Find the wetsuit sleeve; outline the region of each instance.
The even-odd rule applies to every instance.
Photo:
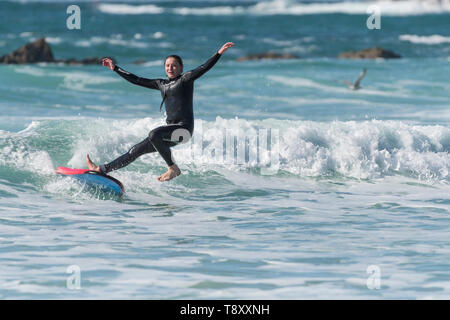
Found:
[[[183,79],[186,81],[192,81],[197,79],[200,77],[214,66],[221,56],[217,51],[215,55],[214,55],[210,58],[203,64],[196,68],[187,72],[183,75]]]
[[[121,77],[134,84],[148,88],[153,89],[159,90],[159,79],[150,79],[139,77],[135,75],[124,70],[116,65],[113,70],[121,76]]]

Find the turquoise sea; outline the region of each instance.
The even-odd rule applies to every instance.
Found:
[[[164,77],[163,60],[169,53],[183,56],[186,71],[202,64],[227,40],[235,43],[209,72],[196,81],[194,98],[195,128],[193,139],[172,149],[183,175],[163,184],[155,179],[167,169],[159,154],[144,155],[126,168],[110,173],[126,186],[122,199],[84,190],[83,185],[53,172],[59,166],[86,168],[84,157],[87,152],[98,163],[109,162],[146,137],[151,129],[164,123],[164,113],[159,111],[160,93],[132,85],[105,67],[56,64],[0,65],[0,299],[450,299],[450,1],[438,1],[180,1],[0,1],[0,57],[33,40],[45,37],[57,59],[112,56],[122,68],[146,78]],[[338,60],[340,52],[378,46],[394,51],[403,57],[395,60]],[[298,55],[300,59],[237,61],[241,56],[268,51]],[[81,29],[68,30],[66,7],[75,4],[81,9]],[[367,29],[368,6],[380,8],[381,29]],[[359,91],[349,90],[341,80],[355,81],[363,68],[368,69]]]

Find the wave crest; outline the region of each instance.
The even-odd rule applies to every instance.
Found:
[[[117,4],[99,4],[98,8],[102,12],[110,14],[154,14],[169,13],[181,15],[241,15],[245,14],[252,15],[297,15],[330,14],[340,13],[347,14],[362,14],[366,15],[369,7],[375,5],[380,9],[381,14],[386,15],[399,16],[414,15],[446,13],[450,12],[450,0],[433,0],[417,1],[419,0],[387,1],[356,2],[351,1],[324,3],[299,3],[287,0],[274,0],[266,2],[259,2],[253,5],[198,7],[183,7],[167,8],[158,6],[151,4],[139,5]]]
[[[435,45],[437,44],[450,43],[450,37],[446,37],[441,35],[435,34],[436,35],[424,36],[414,35],[404,34],[406,35],[401,35],[400,34],[399,39],[403,41],[408,41],[412,43],[419,44]]]
[[[332,177],[341,176],[358,179],[377,179],[393,175],[400,175],[425,181],[449,183],[450,179],[450,129],[437,125],[425,126],[408,124],[401,121],[386,121],[376,120],[360,122],[349,121],[323,122],[266,119],[262,120],[224,119],[219,117],[214,121],[196,120],[194,135],[187,143],[176,146],[173,150],[174,157],[179,164],[197,170],[220,168],[235,171],[254,169],[261,173],[268,168],[277,169],[270,174],[288,173],[305,177]],[[17,133],[0,132],[0,165],[17,165],[32,172],[45,162],[47,173],[52,164],[49,154],[58,154],[58,158],[69,159],[67,163],[56,164],[77,167],[85,167],[85,154],[89,153],[98,162],[109,162],[146,137],[149,130],[162,124],[160,119],[147,118],[139,120],[49,120],[34,121],[27,129]],[[154,153],[141,157],[127,169],[164,166],[164,162],[158,154]],[[55,144],[55,137],[60,141],[71,141],[70,146],[65,143]]]

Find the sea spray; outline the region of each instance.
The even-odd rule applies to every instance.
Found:
[[[193,138],[186,143],[172,148],[175,160],[182,166],[192,164],[197,166],[220,167],[238,171],[254,168],[259,170],[276,166],[273,174],[288,173],[305,177],[326,177],[341,176],[359,179],[376,179],[391,175],[403,175],[426,181],[450,181],[449,171],[450,167],[449,150],[450,133],[448,128],[438,125],[411,125],[401,121],[390,121],[374,120],[358,122],[350,121],[336,121],[331,123],[266,119],[262,120],[228,119],[219,117],[214,121],[196,120]],[[151,129],[162,124],[158,119],[147,118],[138,120],[48,120],[34,121],[24,130],[17,133],[3,132],[0,141],[1,162],[27,170],[34,171],[38,168],[45,172],[51,170],[53,162],[49,155],[59,154],[58,159],[68,159],[67,163],[57,163],[74,167],[85,167],[85,155],[89,153],[99,163],[109,162],[145,138]],[[157,153],[142,156],[135,164],[157,166],[164,165]],[[58,145],[50,142],[51,135],[71,143]],[[134,163],[124,170],[134,170]]]

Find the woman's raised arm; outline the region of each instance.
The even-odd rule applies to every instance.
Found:
[[[184,80],[187,81],[192,81],[197,79],[200,77],[214,66],[224,52],[229,48],[235,45],[233,44],[235,43],[229,42],[225,44],[218,51],[203,64],[196,68],[187,72],[183,75]]]
[[[134,84],[148,88],[153,89],[159,90],[159,79],[150,79],[139,77],[133,74],[126,71],[114,64],[112,60],[109,58],[105,58],[102,60],[103,66],[104,66],[109,68],[119,74],[121,77]]]

